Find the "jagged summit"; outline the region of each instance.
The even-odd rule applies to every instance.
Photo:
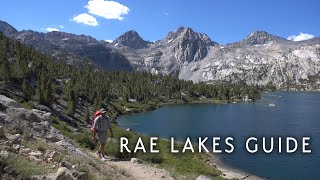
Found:
[[[246,39],[245,40],[251,45],[264,44],[272,41],[277,42],[283,41],[287,41],[286,39],[270,34],[265,31],[256,31],[251,33],[250,33]]]
[[[172,41],[176,39],[179,39],[179,41],[184,40],[198,41],[199,39],[203,43],[209,46],[212,46],[217,45],[219,44],[211,40],[207,34],[195,32],[192,28],[188,27],[184,27],[180,26],[175,31],[169,32],[167,36],[165,37],[163,41]]]
[[[128,47],[134,49],[141,49],[149,47],[149,45],[152,43],[143,39],[141,37],[136,31],[132,30],[125,33],[119,37],[110,44],[113,44],[115,46],[123,46]]]
[[[18,32],[14,27],[7,23],[8,22],[2,21],[0,19],[0,32],[1,32],[6,36],[11,36],[13,34]]]
[[[255,31],[251,33],[247,36],[247,37],[239,42],[237,42],[229,44],[228,45],[232,47],[238,47],[251,46],[255,46],[264,45],[270,43],[290,43],[290,41],[284,38],[274,35],[271,34],[265,31]]]

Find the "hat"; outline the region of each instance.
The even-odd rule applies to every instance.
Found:
[[[100,108],[100,112],[103,114],[107,113],[106,112],[106,109],[102,108],[101,110]]]

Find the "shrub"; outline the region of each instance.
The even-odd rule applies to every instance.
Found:
[[[92,150],[96,149],[97,145],[98,144],[94,142],[92,137],[91,132],[88,131],[90,130],[85,130],[83,131],[79,134],[76,136],[76,140],[81,146],[89,149]]]
[[[8,158],[6,160],[7,164],[10,164],[16,171],[22,179],[30,179],[31,176],[36,175],[41,175],[49,173],[55,171],[52,169],[48,169],[50,168],[43,165],[45,164],[36,164],[36,163],[25,158],[20,156],[17,156],[10,154]]]

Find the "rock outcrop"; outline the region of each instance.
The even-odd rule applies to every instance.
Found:
[[[45,140],[50,143],[55,143],[59,146],[65,148],[69,153],[73,153],[76,155],[84,155],[84,153],[72,144],[71,141],[64,137],[56,128],[52,127],[51,113],[35,109],[29,110],[30,109],[21,108],[20,104],[14,100],[0,94],[0,107],[2,107],[0,110],[0,136],[4,134],[3,128],[12,129],[24,132],[25,134],[33,139],[40,139]],[[15,134],[13,135],[8,135],[7,139],[8,138],[12,144],[19,144],[21,140],[21,134]]]

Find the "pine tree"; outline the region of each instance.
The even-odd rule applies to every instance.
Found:
[[[82,118],[84,122],[89,122],[90,120],[90,113],[88,104],[86,104],[85,110],[83,118]]]
[[[23,97],[24,95],[24,101],[29,101],[31,96],[31,92],[30,88],[29,83],[26,79],[24,79],[22,85]]]
[[[41,82],[39,78],[36,83],[36,87],[35,100],[41,103],[42,103],[44,98],[43,97],[43,92],[41,87],[41,85],[42,87]]]
[[[0,71],[1,73],[1,79],[5,81],[6,83],[10,80],[11,76],[11,71],[10,62],[5,58],[4,58],[1,63]]]
[[[11,76],[11,68],[10,63],[7,56],[9,49],[9,40],[6,38],[1,41],[3,42],[0,42],[1,47],[0,48],[0,74],[1,79],[5,81],[6,83],[10,80]]]
[[[94,101],[94,105],[93,106],[94,110],[98,110],[102,108],[102,102],[100,97],[96,97]]]
[[[45,83],[44,92],[44,102],[47,106],[51,106],[53,101],[54,95],[53,86],[51,80],[49,80]]]
[[[66,115],[71,116],[73,116],[75,113],[76,106],[75,101],[75,99],[73,91],[70,91],[70,93],[68,97],[66,112]]]

